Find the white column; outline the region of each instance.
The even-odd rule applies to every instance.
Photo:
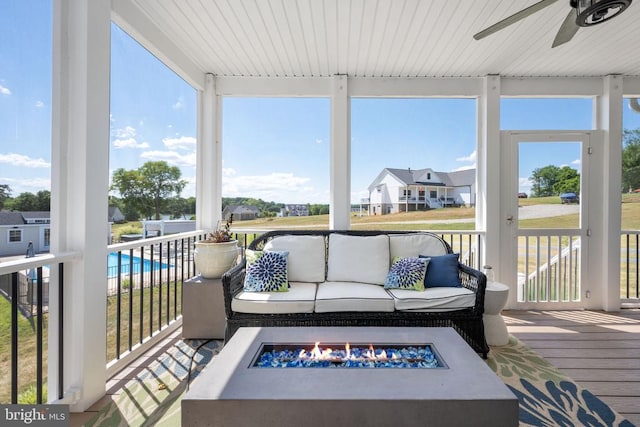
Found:
[[[221,126],[221,97],[216,96],[216,80],[212,74],[206,74],[205,79],[205,87],[203,91],[199,91],[198,134],[197,149],[196,208],[196,223],[198,229],[210,230],[216,227],[221,218],[222,208],[222,169]]]
[[[585,301],[589,307],[601,300],[601,308],[607,311],[616,311],[620,309],[620,247],[621,225],[621,177],[623,85],[622,76],[610,75],[603,78],[603,95],[597,98],[594,107],[594,122],[596,128],[603,130],[604,140],[602,156],[593,155],[592,163],[596,163],[594,170],[602,170],[599,180],[602,186],[601,193],[597,191],[589,191],[593,197],[590,201],[591,220],[599,222],[589,227],[593,229],[589,244],[590,271],[598,272],[597,265],[602,267],[591,283],[593,302]],[[601,194],[601,199],[597,200],[597,193]]]
[[[330,187],[330,229],[350,229],[350,204],[351,170],[350,101],[347,84],[347,76],[337,74],[333,79],[333,90],[331,106],[331,118]]]
[[[53,29],[52,182],[52,252],[76,251],[82,254],[81,260],[65,264],[64,299],[64,391],[71,404],[71,412],[83,411],[104,395],[106,379],[106,298],[108,217],[110,77],[110,27],[111,1],[54,0]],[[57,362],[55,358],[49,362],[49,400],[57,399]],[[58,333],[51,318],[50,344],[55,343]],[[48,349],[58,349],[55,344]]]
[[[496,276],[496,280],[500,280],[500,225],[500,199],[500,102],[501,83],[500,76],[491,75],[484,78],[483,93],[478,102],[478,138],[476,178],[477,187],[476,204],[476,228],[485,231],[484,247],[482,249],[484,256],[484,263],[492,266]]]

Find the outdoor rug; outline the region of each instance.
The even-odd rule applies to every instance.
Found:
[[[520,341],[512,336],[508,345],[491,349],[487,364],[497,374],[519,399],[520,426],[634,426],[601,400],[574,382]],[[191,381],[213,359],[222,346],[222,341],[179,340],[147,367],[143,369],[123,387],[122,392],[117,395],[85,425],[90,427],[143,426],[179,426],[181,417],[180,399],[186,389],[187,379],[192,356],[199,346],[203,345],[193,359]]]

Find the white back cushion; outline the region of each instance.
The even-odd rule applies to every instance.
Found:
[[[288,279],[292,282],[312,282],[317,283],[325,281],[325,241],[323,236],[295,236],[294,235],[277,237],[271,240],[265,245],[264,250],[271,251],[288,251]]]
[[[389,239],[388,235],[368,236],[353,236],[337,234],[330,234],[329,241],[327,281],[337,281],[369,283],[383,285],[389,270],[390,261],[389,254]]]
[[[435,256],[447,254],[447,249],[439,237],[427,234],[409,234],[405,235],[390,235],[390,256],[392,260],[395,257],[417,257],[421,255]]]

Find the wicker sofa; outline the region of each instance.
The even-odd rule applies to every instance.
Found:
[[[227,321],[225,339],[230,339],[237,329],[244,326],[386,326],[421,327],[452,326],[474,350],[486,358],[489,349],[484,334],[483,318],[486,278],[483,273],[455,261],[453,275],[457,264],[457,273],[461,286],[427,288],[423,291],[400,289],[385,289],[381,282],[388,273],[394,258],[423,256],[447,258],[442,256],[453,253],[451,247],[437,235],[424,232],[386,231],[278,230],[265,233],[253,240],[247,249],[251,251],[280,251],[288,254],[288,292],[248,292],[244,288],[247,265],[246,257],[237,265],[223,275],[222,280]]]

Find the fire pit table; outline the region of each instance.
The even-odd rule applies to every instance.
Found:
[[[214,359],[191,384],[182,401],[182,426],[286,426],[293,425],[316,426],[341,426],[350,424],[360,426],[412,426],[420,424],[432,426],[518,426],[518,401],[514,395],[452,328],[342,327],[267,327],[263,328],[241,328]]]

